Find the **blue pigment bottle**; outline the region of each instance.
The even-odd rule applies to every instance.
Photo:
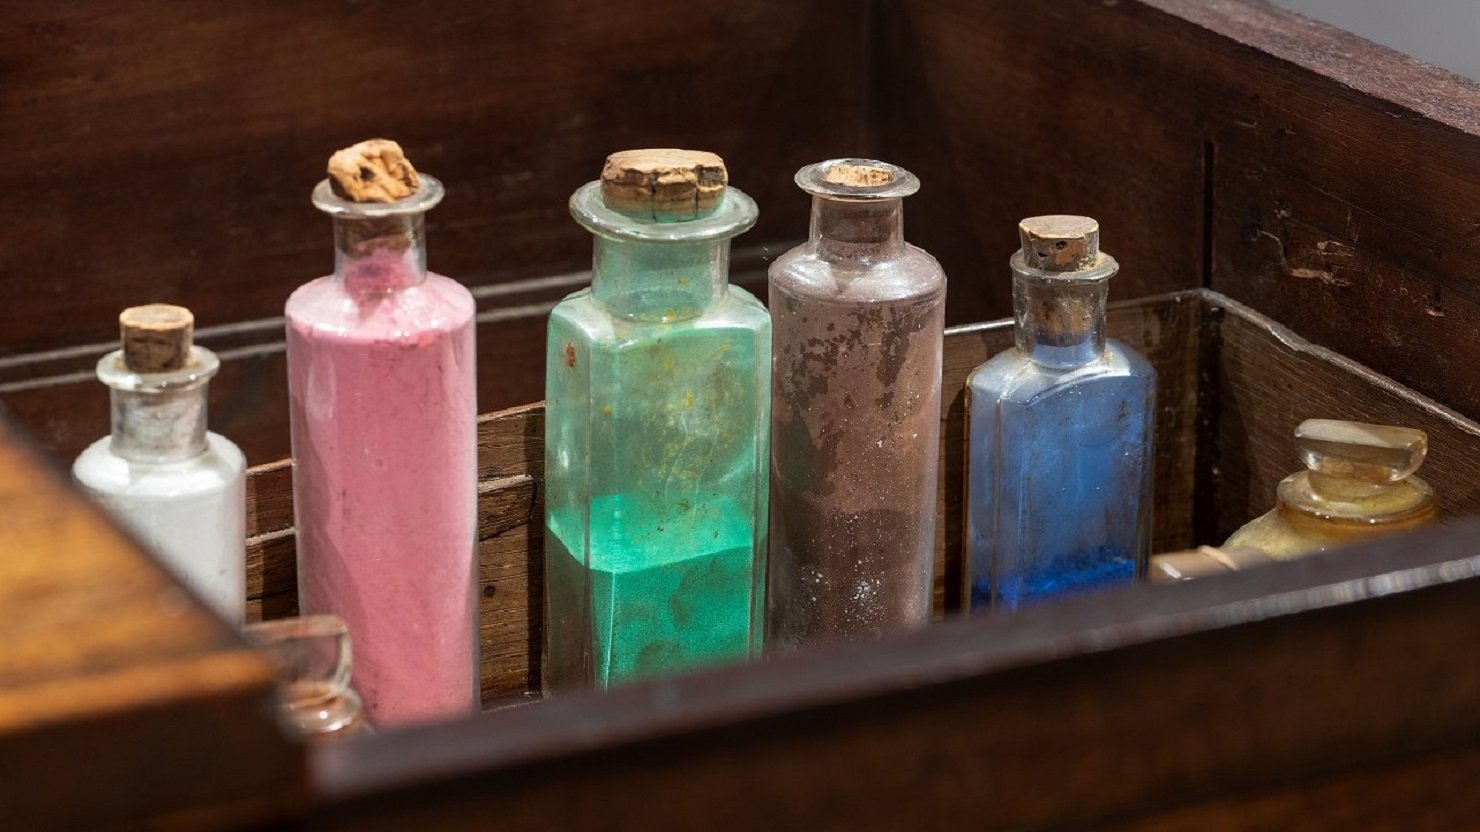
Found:
[[[1107,283],[1119,269],[1114,259],[1099,250],[1099,223],[1087,217],[1041,216],[1020,222],[1021,249],[1012,258],[1016,346],[978,367],[968,379],[967,536],[971,609],[1015,609],[1020,605],[1133,581],[1144,569],[1149,553],[1155,383],[1154,370],[1140,354],[1104,336]]]

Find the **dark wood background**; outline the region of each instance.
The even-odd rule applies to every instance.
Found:
[[[213,391],[213,423],[260,464],[288,454],[280,310],[292,288],[331,267],[329,224],[306,199],[330,150],[372,134],[395,137],[450,190],[429,224],[432,267],[474,286],[480,305],[481,410],[488,411],[542,398],[544,319],[550,304],[586,282],[590,240],[566,215],[565,200],[615,148],[672,144],[711,148],[729,159],[734,182],[759,199],[762,223],[737,244],[735,281],[759,291],[767,261],[805,234],[807,202],[790,181],[797,166],[833,155],[872,154],[916,169],[926,184],[908,208],[908,236],[941,257],[950,277],[949,321],[957,324],[1007,315],[1016,219],[1039,212],[1085,212],[1103,220],[1105,245],[1124,265],[1112,293],[1121,299],[1198,286],[1216,288],[1452,407],[1480,413],[1480,382],[1464,370],[1480,357],[1473,325],[1480,301],[1480,124],[1475,85],[1354,37],[1255,2],[1167,0],[983,3],[972,0],[656,0],[640,3],[569,0],[421,3],[333,0],[226,5],[178,0],[68,4],[23,0],[7,5],[0,38],[0,398],[19,422],[65,459],[106,431],[106,391],[91,379],[91,365],[114,338],[115,313],[132,303],[165,300],[193,307],[206,343],[227,359]]]

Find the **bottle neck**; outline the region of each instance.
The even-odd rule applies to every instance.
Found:
[[[1105,352],[1105,309],[1109,281],[1103,279],[1081,281],[1053,280],[1019,272],[1014,275],[1013,289],[1016,345],[1029,359],[1042,366],[1058,369],[1068,369],[1087,365],[1099,360]]]
[[[1430,522],[1436,515],[1437,507],[1431,487],[1417,476],[1410,476],[1394,483],[1379,483],[1317,471],[1301,471],[1291,475],[1280,483],[1277,490],[1278,504],[1287,513],[1298,514],[1316,521],[1366,526],[1412,522]]]
[[[591,298],[613,316],[642,321],[665,322],[695,318],[722,299],[728,289],[729,239],[659,242],[615,238],[597,234],[595,240]]]
[[[335,245],[335,274],[353,294],[382,294],[397,291],[423,283],[427,274],[424,219],[425,212],[415,211],[387,216],[369,217],[338,215],[333,218]]]
[[[896,257],[904,251],[902,198],[871,200],[851,200],[813,195],[809,235],[809,243],[822,259],[834,262],[851,262],[866,263]]]
[[[106,356],[99,362],[97,374],[111,389],[111,450],[118,456],[135,462],[170,462],[193,458],[207,449],[207,402],[208,382],[220,366],[214,354],[200,347],[193,347],[186,367],[180,370],[154,374],[131,373],[125,367],[121,350]]]

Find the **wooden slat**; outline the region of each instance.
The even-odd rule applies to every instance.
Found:
[[[184,820],[217,826],[260,823],[289,816],[307,796],[301,752],[279,731],[271,713],[272,681],[269,666],[173,579],[38,460],[8,424],[0,422],[0,503],[6,521],[0,527],[0,740],[0,814],[7,829],[143,826]]]
[[[1287,832],[1324,832],[1335,829],[1381,829],[1443,832],[1471,827],[1480,808],[1480,747],[1471,746],[1460,751],[1431,754],[1389,765],[1281,785],[1256,793],[1232,794],[1191,806],[1165,808],[1099,827],[1114,832],[1179,832],[1197,829],[1278,829]]]
[[[1480,308],[1480,199],[1480,85],[1268,3],[1243,0],[1144,0],[984,3],[967,0],[902,0],[877,4],[875,96],[877,153],[915,168],[927,186],[909,203],[911,237],[943,260],[958,301],[963,281],[972,297],[952,309],[984,320],[1010,312],[1006,260],[1016,246],[1014,222],[1034,213],[1085,213],[1101,219],[1106,247],[1126,267],[1121,288],[1133,295],[1202,285],[1252,305],[1306,336],[1465,413],[1480,413],[1480,381],[1469,369],[1480,357],[1473,331]]]
[[[325,800],[309,827],[319,829],[481,828],[491,815],[515,827],[695,828],[721,818],[737,828],[761,827],[779,817],[802,828],[909,828],[968,824],[980,829],[1085,827],[1159,807],[1194,805],[1221,795],[1278,794],[1296,783],[1385,768],[1471,747],[1480,730],[1480,666],[1460,658],[1480,650],[1473,612],[1480,600],[1480,525],[1423,533],[1398,547],[1384,542],[1170,588],[1142,586],[989,619],[958,620],[875,644],[821,649],[787,659],[550,701],[454,725],[434,726],[361,745],[331,748],[314,762]],[[1433,782],[1429,798],[1473,803],[1468,780]],[[1371,800],[1391,808],[1392,793],[1374,788]]]

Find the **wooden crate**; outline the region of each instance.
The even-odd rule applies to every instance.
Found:
[[[400,3],[276,0],[230,8],[154,0],[68,4],[21,0],[0,28],[0,222],[0,394],[11,420],[64,460],[107,429],[106,391],[90,377],[118,309],[145,299],[189,304],[224,366],[212,390],[213,425],[242,443],[254,465],[287,455],[280,305],[294,286],[329,268],[329,227],[305,199],[328,151],[375,132],[399,139],[450,191],[428,225],[432,267],[468,281],[479,301],[479,332],[483,421],[484,693],[490,705],[523,698],[537,677],[539,409],[499,410],[540,396],[544,314],[556,299],[588,280],[589,239],[565,214],[564,200],[614,148],[681,143],[720,151],[763,215],[736,250],[736,282],[758,288],[767,262],[803,234],[807,203],[789,177],[802,164],[846,154],[884,157],[920,174],[925,188],[907,204],[909,238],[940,256],[950,278],[949,322],[959,325],[1006,315],[1015,220],[1040,212],[1096,215],[1124,271],[1113,284],[1112,332],[1148,352],[1161,374],[1157,548],[1214,540],[1270,504],[1274,482],[1295,466],[1290,428],[1308,414],[1408,423],[1429,430],[1434,449],[1424,474],[1440,491],[1447,520],[1474,513],[1480,310],[1480,96],[1475,85],[1257,0],[695,0]],[[925,633],[585,697],[581,695],[310,753],[266,728],[264,667],[190,602],[146,603],[169,579],[5,435],[7,524],[1,524],[0,758],[21,774],[0,787],[0,820],[19,826],[172,824],[224,828],[275,820],[311,828],[670,827],[757,825],[1171,829],[1212,826],[1456,828],[1480,813],[1480,675],[1468,659],[1480,646],[1480,527],[1465,524],[1192,586],[1135,588],[994,620],[947,620]],[[289,470],[268,464],[252,480],[254,614],[282,615],[293,608]],[[947,467],[937,574],[942,615],[959,605],[958,470]],[[952,330],[946,389],[1009,338],[1000,323]],[[949,465],[959,466],[959,398],[944,411]],[[98,655],[129,631],[158,636]]]

